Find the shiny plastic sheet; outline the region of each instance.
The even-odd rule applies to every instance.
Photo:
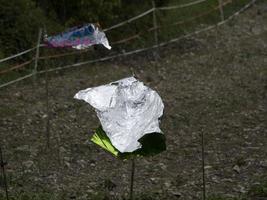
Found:
[[[45,39],[45,43],[50,47],[55,48],[60,48],[71,47],[77,49],[84,49],[96,44],[101,44],[105,46],[106,48],[111,49],[111,46],[110,46],[107,38],[104,32],[100,31],[98,27],[93,24],[87,24],[87,25],[80,27],[75,27],[57,35],[48,37]]]
[[[156,132],[161,134],[161,131],[159,127],[159,118],[162,116],[164,107],[163,103],[157,92],[149,88],[133,77],[129,77],[109,84],[100,86],[79,91],[74,97],[74,98],[86,101],[88,103],[95,108],[103,129],[106,133],[114,147],[121,152],[132,152],[142,147],[138,140],[147,134]]]

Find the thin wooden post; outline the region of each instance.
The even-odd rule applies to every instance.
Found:
[[[158,29],[157,18],[156,13],[157,9],[156,7],[155,0],[151,0],[153,9],[154,9],[153,12],[153,22],[154,36],[154,40],[155,44],[157,47],[157,55],[158,53],[158,42],[159,44],[158,39]]]
[[[258,0],[253,0],[252,3],[252,4],[255,8],[256,4],[256,1]]]
[[[36,82],[36,77],[38,65],[39,55],[40,44],[42,35],[42,30],[43,29],[39,28],[38,40],[37,41],[36,48],[36,52],[34,66],[33,75],[34,73],[34,82]]]
[[[224,21],[225,17],[224,16],[223,1],[224,0],[218,0],[220,13],[221,21]]]
[[[204,139],[204,132],[205,131],[201,130],[201,138],[202,154],[202,184],[203,196],[203,200],[206,200],[206,188],[205,173],[205,150],[204,146],[205,148],[204,144],[205,146]]]
[[[6,200],[9,200],[8,189],[6,176],[5,169],[5,165],[8,163],[4,162],[3,157],[2,149],[0,146],[0,163],[2,171],[3,177],[4,186],[6,195]]]
[[[134,158],[132,159],[131,160],[131,172],[130,187],[130,200],[133,200],[134,196],[133,198],[133,190],[134,182],[135,168],[135,162]]]
[[[45,63],[45,83],[46,99],[46,145],[48,149],[50,146],[50,114],[49,97],[49,87],[48,83],[49,85],[48,78],[48,66],[46,62]]]

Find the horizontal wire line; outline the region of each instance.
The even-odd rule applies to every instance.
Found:
[[[29,74],[27,75],[14,80],[1,85],[0,84],[0,89],[12,84],[23,80],[30,77],[34,75],[32,72],[31,74]]]
[[[8,72],[13,71],[13,70],[21,68],[31,63],[34,59],[30,59],[32,60],[29,60],[23,63],[19,64],[16,65],[4,70],[0,71],[0,75],[3,74],[7,73]]]
[[[188,23],[202,17],[211,13],[219,9],[220,7],[219,5],[208,11],[200,14],[196,16],[186,20],[176,22],[171,24],[167,24],[162,26],[152,27],[146,30],[142,31],[137,34],[130,36],[127,38],[120,40],[116,41],[110,44],[116,45],[117,44],[121,44],[135,39],[140,38],[140,36],[145,34],[145,33],[153,31],[157,29],[161,29],[165,27],[167,27],[179,25],[186,23]],[[230,1],[232,0],[227,0],[223,5],[224,6],[232,2]]]
[[[36,47],[32,47],[34,48],[29,49],[14,55],[1,59],[0,58],[0,63],[4,62],[17,57],[23,55],[32,51],[36,49]]]
[[[124,25],[132,22],[136,20],[149,14],[155,10],[155,8],[152,8],[136,16],[124,21],[120,23],[105,29],[102,30],[105,32],[106,32],[116,28],[120,27]]]
[[[208,0],[198,0],[196,1],[185,4],[178,5],[174,6],[158,7],[155,9],[160,10],[170,10],[174,9],[183,8],[199,4],[204,2]]]

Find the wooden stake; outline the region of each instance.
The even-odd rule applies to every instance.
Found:
[[[46,62],[45,65],[45,83],[46,99],[46,145],[48,149],[50,146],[50,115],[49,98],[49,88],[48,83],[49,85],[48,78],[48,67]]]
[[[223,4],[222,0],[218,0],[220,13],[221,19],[221,21],[224,21],[225,17],[224,16]]]
[[[7,163],[3,161],[3,156],[2,149],[0,146],[0,163],[2,171],[4,184],[6,195],[6,200],[9,200],[8,189],[6,175],[5,170],[5,166]]]
[[[133,198],[133,190],[134,182],[135,168],[135,161],[133,157],[131,160],[131,173],[130,188],[130,200],[133,200],[134,196]]]
[[[205,156],[204,152],[205,154],[204,150],[205,152],[204,144],[205,146],[204,139],[204,132],[205,131],[201,130],[201,138],[202,154],[202,183],[203,187],[202,185],[203,193],[203,200],[206,200],[206,188],[205,173]]]
[[[154,40],[156,46],[157,44],[157,48],[158,46],[158,30],[157,26],[158,27],[157,23],[156,8],[155,0],[151,0],[153,9],[154,9],[153,12],[153,20],[154,36]],[[158,48],[157,49],[157,53],[158,55],[156,56],[160,55],[158,53]]]
[[[37,43],[36,47],[36,51],[35,60],[33,73],[34,75],[34,82],[36,82],[36,77],[38,65],[39,53],[40,45],[42,34],[42,30],[40,27],[39,31]]]

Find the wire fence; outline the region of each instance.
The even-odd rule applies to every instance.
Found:
[[[181,20],[167,24],[160,25],[158,22],[156,12],[162,10],[167,11],[189,7],[208,2],[208,0],[197,0],[192,2],[173,6],[161,7],[156,8],[154,3],[152,8],[138,15],[104,30],[106,32],[116,29],[153,13],[153,27],[147,27],[145,30],[117,41],[111,42],[114,45],[123,44],[141,37],[148,33],[154,33],[153,41],[153,45],[124,52],[113,55],[108,55],[104,57],[87,60],[80,62],[76,62],[72,64],[68,64],[63,66],[55,67],[49,69],[46,64],[44,69],[38,69],[38,62],[41,61],[67,57],[72,55],[83,54],[91,50],[88,49],[79,51],[66,52],[49,55],[40,55],[40,49],[46,45],[40,44],[42,32],[40,29],[36,46],[32,48],[0,60],[1,63],[12,60],[29,53],[34,52],[35,56],[25,62],[17,64],[6,69],[0,70],[0,75],[4,75],[15,70],[21,70],[32,64],[34,61],[34,69],[30,68],[30,73],[2,84],[0,88],[6,87],[10,85],[29,78],[34,77],[38,74],[45,74],[46,94],[46,125],[47,145],[49,148],[50,128],[50,111],[49,102],[47,73],[50,72],[77,67],[88,64],[110,60],[117,58],[131,55],[162,47],[169,44],[177,42],[185,38],[188,38],[193,36],[218,27],[225,24],[254,4],[257,0],[252,0],[250,1],[240,9],[226,18],[224,11],[224,7],[231,4],[234,0],[227,0],[223,1],[219,0],[217,5],[213,6],[208,10],[189,18],[190,19]],[[194,21],[208,15],[213,12],[218,12],[220,17],[221,21],[205,27],[177,37],[159,43],[159,36],[157,31],[170,27],[177,26]],[[203,131],[201,136],[202,156],[202,179],[203,199],[206,200],[205,162],[204,151],[205,151],[204,136]],[[132,198],[133,188],[134,172],[132,169],[132,178],[130,190]],[[8,200],[7,185],[6,187],[6,195]],[[134,161],[132,167],[134,170]],[[3,165],[0,166],[4,169]]]
[[[76,63],[44,70],[38,70],[38,61],[47,60],[71,56],[72,55],[80,55],[89,51],[87,48],[87,50],[67,52],[50,55],[39,55],[39,49],[46,46],[38,41],[36,47],[29,49],[19,53],[0,60],[0,64],[14,59],[20,56],[33,52],[38,52],[33,58],[22,63],[16,64],[0,71],[0,76],[3,76],[8,73],[17,70],[23,70],[28,66],[34,61],[35,65],[33,70],[31,70],[31,73],[10,81],[1,84],[0,88],[3,88],[7,86],[33,76],[37,74],[41,74],[45,72],[49,72],[56,71],[98,62],[110,60],[116,58],[130,55],[135,54],[160,47],[164,46],[171,43],[176,42],[184,38],[187,38],[211,29],[215,28],[224,24],[230,20],[234,17],[238,15],[249,7],[256,2],[256,0],[252,0],[239,10],[240,11],[235,12],[227,18],[224,18],[224,7],[232,3],[232,0],[227,0],[223,2],[219,0],[217,5],[206,11],[196,15],[188,19],[182,20],[167,24],[159,25],[156,15],[158,11],[164,10],[165,11],[180,9],[195,6],[209,1],[207,0],[197,0],[192,2],[184,4],[162,7],[154,7],[138,15],[103,30],[103,31],[108,32],[112,30],[117,29],[123,26],[131,23],[153,13],[153,27],[149,27],[141,31],[136,34],[132,35],[117,41],[111,42],[112,45],[118,45],[125,44],[133,40],[139,39],[143,36],[148,33],[154,32],[154,44],[148,47],[139,48],[121,53],[120,52],[114,55],[108,55],[104,57],[87,60],[80,62],[76,62]],[[179,36],[160,43],[158,43],[159,40],[157,31],[170,27],[179,26],[183,24],[189,23],[219,10],[221,18],[221,21],[212,25],[207,26],[199,30],[193,31],[190,33]]]

